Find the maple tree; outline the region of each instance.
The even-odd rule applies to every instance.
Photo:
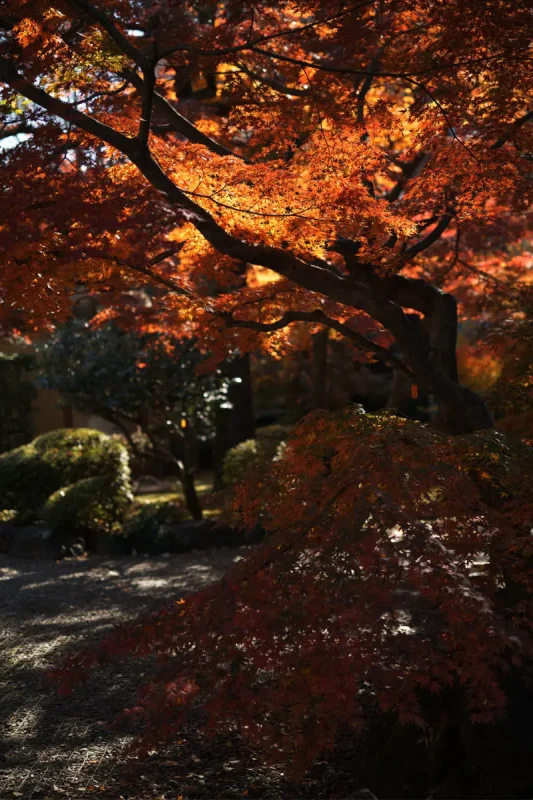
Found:
[[[420,692],[458,684],[473,718],[487,721],[505,706],[498,677],[507,662],[519,663],[528,652],[531,477],[527,449],[514,454],[497,434],[483,398],[459,383],[456,353],[458,314],[524,331],[531,302],[531,9],[528,0],[413,4],[398,0],[339,2],[324,0],[135,3],[129,0],[6,1],[0,15],[3,32],[0,65],[4,134],[29,137],[3,153],[3,325],[9,325],[11,309],[21,309],[28,326],[41,326],[67,313],[69,293],[77,281],[110,295],[147,284],[161,288],[151,309],[120,309],[121,318],[161,336],[195,336],[212,366],[236,351],[283,355],[298,346],[297,325],[305,322],[314,336],[325,328],[407,377],[415,398],[420,390],[434,396],[439,412],[432,429],[385,415],[310,415],[296,431],[283,456],[249,493],[236,493],[234,511],[248,526],[268,509],[271,540],[219,585],[127,632],[115,635],[97,652],[72,660],[70,677],[112,652],[155,652],[170,663],[143,699],[153,739],[170,737],[182,722],[190,699],[202,692],[214,725],[240,715],[242,728],[270,752],[295,751],[307,758],[332,742],[341,722],[360,724],[366,698],[422,724]],[[411,626],[396,591],[420,598],[423,623]]]
[[[31,139],[8,152],[4,168],[11,187],[1,198],[7,213],[2,242],[9,256],[4,290],[8,307],[17,303],[36,313],[58,304],[58,288],[75,279],[114,286],[146,278],[166,284],[173,296],[166,298],[167,321],[189,317],[205,331],[214,327],[217,341],[249,347],[265,338],[254,334],[280,330],[296,318],[329,325],[384,359],[375,329],[389,331],[403,350],[405,370],[437,398],[444,426],[461,433],[492,424],[477,398],[458,386],[455,355],[456,303],[449,293],[438,291],[439,273],[453,271],[479,250],[493,259],[523,238],[530,187],[522,156],[529,143],[528,76],[531,21],[527,2],[515,3],[501,31],[501,16],[510,6],[496,1],[481,9],[458,2],[416,11],[396,4],[261,3],[221,5],[173,3],[143,11],[126,3],[81,2],[5,4],[2,20],[6,30],[1,67],[8,132],[31,131]],[[240,287],[243,263],[274,270],[282,279],[227,292],[206,304],[209,287]],[[205,102],[182,114],[173,99],[185,94],[184,112],[194,77],[214,86]],[[220,316],[228,326],[246,326],[239,336],[220,336]],[[180,244],[179,266],[169,252],[169,239]],[[268,337],[269,347],[282,346],[282,335]],[[374,323],[374,336],[364,336],[369,317]],[[404,313],[413,308],[424,321]]]

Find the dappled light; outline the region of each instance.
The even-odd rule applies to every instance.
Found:
[[[29,800],[96,795],[114,800],[337,798],[444,800],[532,797],[533,609],[533,180],[533,19],[530,0],[367,0],[164,0],[3,0],[0,21],[0,611],[2,617],[0,793]]]

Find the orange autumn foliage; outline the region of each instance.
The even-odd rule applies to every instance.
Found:
[[[211,732],[234,726],[273,761],[289,761],[296,772],[333,743],[343,725],[360,731],[375,711],[394,711],[401,722],[428,727],[424,709],[428,694],[437,697],[451,687],[462,692],[466,712],[475,723],[490,722],[505,712],[506,699],[500,684],[501,673],[531,658],[531,538],[526,531],[531,516],[533,496],[531,454],[525,449],[519,459],[500,434],[488,431],[464,437],[440,436],[426,426],[387,414],[367,415],[354,407],[341,412],[317,412],[306,417],[291,437],[281,458],[264,474],[255,475],[237,489],[231,515],[248,528],[259,519],[271,535],[262,547],[237,564],[221,582],[108,636],[99,647],[72,656],[54,675],[66,692],[98,664],[133,653],[140,657],[158,656],[160,671],[141,694],[132,712],[146,723],[140,750],[174,738],[201,698]],[[505,583],[512,574],[515,597],[513,602]]]
[[[307,418],[270,472],[237,494],[233,511],[247,526],[260,521],[273,535],[219,585],[109,639],[100,649],[71,660],[70,680],[110,654],[157,654],[167,666],[139,703],[152,742],[171,737],[184,720],[192,698],[200,695],[215,727],[233,720],[271,756],[287,753],[304,761],[332,743],[340,724],[362,725],[367,705],[397,712],[401,720],[426,725],[421,694],[458,686],[471,719],[486,722],[506,707],[499,679],[506,663],[524,664],[529,657],[531,474],[528,450],[513,454],[497,433],[484,400],[459,381],[456,348],[458,319],[469,317],[483,326],[507,325],[513,338],[531,305],[532,16],[529,0],[349,3],[325,0],[134,3],[130,0],[5,0],[0,17],[3,33],[0,72],[5,136],[25,135],[3,152],[0,209],[2,325],[31,328],[52,323],[68,313],[71,291],[80,282],[109,297],[108,317],[124,290],[146,286],[154,290],[154,304],[146,311],[126,309],[123,320],[152,332],[195,337],[214,364],[236,349],[282,355],[299,345],[294,326],[305,324],[313,332],[324,326],[407,376],[409,384],[433,396],[439,411],[433,428],[389,417],[366,417],[351,412]]]

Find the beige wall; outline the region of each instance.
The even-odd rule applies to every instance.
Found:
[[[33,418],[32,420],[35,434],[39,435],[48,431],[64,427],[96,427],[93,425],[89,425],[89,416],[85,414],[65,408],[61,403],[61,395],[53,390],[39,389],[33,404]]]

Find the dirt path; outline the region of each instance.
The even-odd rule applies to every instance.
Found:
[[[247,553],[245,548],[156,558],[84,559],[59,562],[41,562],[0,558],[0,799],[16,797],[26,800],[42,798],[75,798],[102,791],[113,779],[113,759],[127,741],[105,727],[114,713],[130,703],[146,667],[128,662],[119,673],[118,667],[99,675],[71,697],[62,698],[42,685],[43,671],[57,663],[63,653],[90,638],[98,639],[112,626],[164,605],[166,601],[198,589],[220,578],[235,561]],[[159,797],[157,785],[146,797]]]

